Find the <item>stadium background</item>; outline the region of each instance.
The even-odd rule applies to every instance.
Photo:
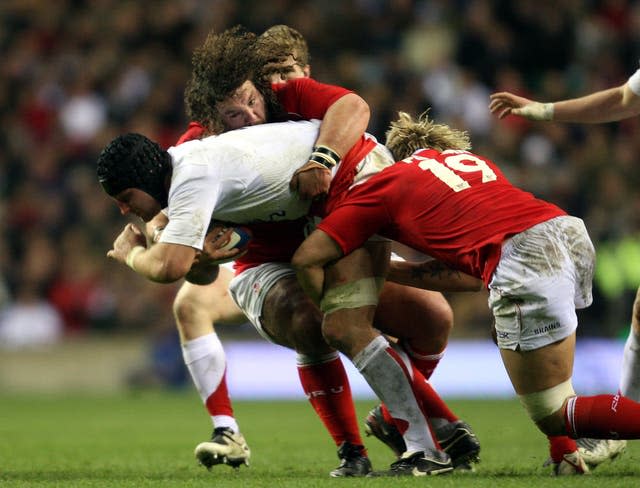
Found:
[[[240,23],[257,33],[278,22],[298,28],[308,40],[314,78],[354,89],[368,101],[373,111],[369,131],[383,141],[386,125],[399,109],[419,114],[429,106],[435,119],[470,131],[475,151],[494,159],[516,184],[584,219],[599,252],[594,305],[579,315],[581,321],[577,371],[586,371],[585,388],[598,391],[615,387],[623,337],[627,332],[632,301],[640,281],[640,201],[638,161],[640,125],[637,117],[617,124],[590,125],[533,124],[512,117],[500,122],[488,113],[488,95],[495,90],[511,90],[542,101],[573,97],[623,83],[637,67],[640,50],[640,3],[623,0],[540,2],[530,0],[386,1],[254,1],[204,0],[137,2],[123,0],[65,1],[5,0],[0,4],[0,124],[0,388],[11,389],[117,388],[150,385],[186,385],[170,306],[177,287],[150,283],[104,257],[125,221],[96,183],[94,164],[100,149],[118,133],[138,131],[171,146],[186,125],[182,91],[189,74],[191,53],[211,29],[221,30]],[[434,380],[444,392],[509,394],[499,357],[488,341],[489,316],[485,293],[449,295],[456,317],[452,345]],[[229,350],[231,395],[300,394],[291,355],[285,350],[263,343],[249,326],[217,328]],[[265,378],[278,381],[262,394],[256,384],[245,385],[239,373],[265,370],[245,361],[253,357],[270,366]],[[486,373],[486,379],[471,375],[470,371]]]

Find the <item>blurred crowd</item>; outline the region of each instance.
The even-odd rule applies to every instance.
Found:
[[[640,2],[620,0],[543,2],[532,0],[234,0],[156,0],[149,2],[125,0],[3,0],[0,4],[0,122],[0,343],[44,342],[81,334],[173,331],[171,304],[177,287],[150,283],[104,257],[126,220],[98,186],[94,163],[102,147],[117,134],[130,131],[140,132],[169,147],[186,127],[182,92],[190,73],[191,54],[212,28],[219,31],[240,24],[258,33],[275,24],[289,24],[306,36],[311,52],[312,75],[318,80],[354,89],[369,102],[373,112],[369,131],[382,141],[388,123],[399,109],[418,114],[430,106],[432,118],[470,131],[475,151],[496,160],[515,183],[583,218],[600,253],[594,306],[583,316],[584,333],[612,336],[627,329],[631,300],[640,281],[640,122],[634,118],[618,124],[590,125],[535,124],[512,117],[500,122],[488,112],[488,97],[492,91],[509,90],[543,102],[573,97],[623,83],[637,69],[640,56]],[[457,316],[456,336],[485,336],[489,321],[484,294],[466,295],[452,297]]]

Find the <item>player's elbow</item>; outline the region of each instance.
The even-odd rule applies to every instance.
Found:
[[[355,94],[351,94],[349,100],[349,104],[353,119],[358,121],[360,123],[359,125],[363,126],[365,130],[369,123],[371,113],[370,108],[367,102],[361,97]]]
[[[295,253],[291,261],[291,265],[296,272],[306,271],[314,265],[308,254],[304,249],[299,249]]]

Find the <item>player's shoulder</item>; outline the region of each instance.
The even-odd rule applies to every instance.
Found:
[[[278,93],[285,93],[292,92],[303,89],[306,87],[315,85],[320,84],[315,79],[308,77],[303,77],[299,78],[294,78],[289,80],[285,83],[277,83],[271,85],[274,92]]]

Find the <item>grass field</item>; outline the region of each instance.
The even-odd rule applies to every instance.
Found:
[[[126,396],[0,396],[0,487],[47,486],[72,487],[270,487],[381,486],[484,487],[594,486],[605,487],[640,486],[640,443],[631,443],[621,458],[600,467],[589,477],[552,478],[542,465],[546,457],[546,440],[533,427],[516,401],[450,401],[452,408],[473,426],[482,443],[481,461],[475,474],[428,478],[376,479],[330,479],[327,473],[338,464],[334,445],[306,402],[236,402],[236,415],[252,450],[252,466],[234,470],[226,466],[218,466],[209,472],[196,465],[192,452],[195,445],[210,435],[210,424],[194,392],[186,391],[177,393],[155,392],[136,393]],[[393,459],[390,451],[375,439],[365,438],[374,467],[383,470]],[[359,415],[363,417],[374,401],[357,403]]]

